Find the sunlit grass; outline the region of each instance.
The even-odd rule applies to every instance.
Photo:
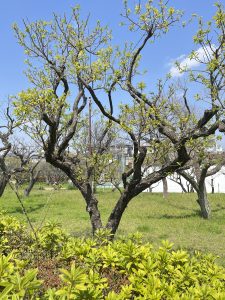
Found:
[[[138,231],[142,233],[145,240],[159,246],[161,239],[167,239],[174,243],[176,247],[186,248],[190,250],[200,250],[213,253],[220,256],[219,262],[225,265],[225,194],[220,194],[208,195],[212,206],[212,217],[209,221],[200,218],[195,194],[169,194],[168,199],[163,199],[162,194],[150,193],[143,193],[130,202],[123,217],[117,234],[127,235]],[[32,192],[30,197],[23,200],[27,211],[32,221],[36,227],[40,226],[47,221],[52,221],[61,223],[65,229],[75,235],[86,235],[91,233],[89,218],[84,201],[78,191],[72,190],[64,190],[54,191],[40,190],[36,187]],[[100,191],[97,195],[102,216],[103,222],[106,222],[110,212],[119,196],[118,192],[104,191]],[[1,209],[6,210],[10,214],[25,220],[19,203],[12,191],[8,189],[0,200],[0,205]]]

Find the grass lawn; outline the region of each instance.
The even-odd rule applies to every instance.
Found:
[[[118,232],[118,234],[126,235],[130,233],[139,232],[143,233],[144,239],[151,242],[155,245],[159,244],[161,240],[166,239],[174,243],[176,248],[180,247],[192,250],[199,250],[212,253],[221,257],[217,261],[225,266],[225,194],[220,194],[208,195],[212,206],[212,219],[206,220],[199,217],[199,209],[196,200],[196,194],[169,194],[168,199],[163,199],[162,194],[150,193],[143,193],[132,200],[123,216]],[[49,220],[62,223],[64,229],[75,235],[89,234],[91,230],[88,215],[85,209],[85,204],[78,191],[72,190],[60,190],[58,191],[40,190],[36,187],[32,192],[29,198],[24,199],[24,204],[31,219],[35,226],[40,226],[45,222]],[[0,209],[6,210],[10,214],[20,219],[25,220],[19,203],[12,191],[7,189],[0,201]],[[102,218],[105,223],[109,214],[119,195],[117,192],[104,191],[100,191],[97,196],[99,200],[99,206],[102,214]]]

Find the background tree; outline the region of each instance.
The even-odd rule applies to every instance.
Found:
[[[26,170],[29,176],[28,184],[24,191],[24,196],[27,197],[29,196],[34,186],[38,180],[41,171],[39,167],[38,169],[40,163],[42,159],[41,155],[36,155],[30,163]]]
[[[0,134],[0,144],[1,142],[0,151],[0,198],[3,194],[6,186],[10,178],[10,174],[9,174],[6,162],[7,157],[9,154],[12,147],[12,145],[10,141],[10,139],[16,126],[15,121],[12,117],[10,113],[10,108],[9,105],[6,109],[5,114],[5,124],[1,124],[0,129],[1,129]]]
[[[211,214],[211,210],[209,201],[208,201],[205,181],[207,177],[214,175],[221,170],[221,169],[225,164],[225,156],[224,152],[218,153],[220,152],[214,152],[207,147],[205,142],[202,146],[199,142],[198,147],[194,148],[196,149],[191,153],[192,159],[188,162],[189,168],[188,170],[177,170],[177,173],[187,180],[191,185],[196,192],[198,197],[197,201],[200,207],[202,217],[206,219],[210,218]]]
[[[2,196],[7,185],[10,179],[14,179],[17,185],[24,184],[27,180],[27,175],[30,174],[32,178],[37,164],[32,164],[32,160],[35,154],[36,159],[38,156],[36,150],[32,149],[23,143],[16,139],[16,131],[20,124],[13,115],[10,108],[10,105],[8,105],[4,112],[4,116],[2,120],[2,124],[0,127],[0,142],[1,146],[0,151],[0,197]],[[31,190],[36,180],[33,177],[33,181],[27,189],[28,195]]]
[[[24,194],[26,196],[28,196],[32,189],[38,178],[39,172],[37,169],[38,164],[40,163],[41,157],[40,153],[38,151],[37,147],[29,146],[24,143],[19,141],[20,140],[13,138],[11,144],[11,148],[9,154],[5,160],[5,169],[8,175],[6,185],[10,180],[14,181],[16,188],[17,189],[23,185],[29,184],[26,189],[25,187]]]
[[[54,167],[43,159],[43,160],[40,161],[37,171],[39,171],[38,180],[47,184],[48,185],[59,185],[66,182],[68,179],[64,172],[63,172],[59,169]]]
[[[194,191],[191,184],[190,183],[186,181],[185,183],[184,180],[182,180],[183,177],[176,172],[171,175],[170,180],[171,180],[179,185],[180,185],[180,186],[182,190],[182,192],[187,193],[194,192]]]

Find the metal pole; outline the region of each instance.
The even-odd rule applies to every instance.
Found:
[[[92,115],[91,117],[92,111],[92,104],[91,97],[89,97],[89,128],[88,132],[89,138],[89,154],[91,158],[92,150]]]
[[[92,100],[90,96],[89,99],[89,126],[88,130],[89,146],[89,156],[91,159],[92,151]],[[96,194],[95,177],[95,170],[93,170],[93,173],[90,178],[90,184],[92,188],[94,194],[95,192]]]

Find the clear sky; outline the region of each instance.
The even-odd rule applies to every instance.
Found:
[[[62,1],[56,0],[8,0],[6,1],[0,1],[0,33],[1,41],[0,54],[1,76],[1,84],[0,97],[1,101],[7,98],[8,95],[12,95],[28,87],[28,83],[23,73],[25,69],[24,60],[23,49],[18,45],[11,27],[14,22],[21,24],[22,18],[27,18],[31,21],[39,19],[51,20],[53,12],[60,14],[69,12],[71,7],[80,3],[83,15],[91,14],[91,20],[101,20],[103,24],[107,24],[112,28],[113,32],[114,42],[118,44],[125,40],[127,36],[125,30],[118,25],[121,20],[120,13],[122,9],[122,0],[79,0],[81,1],[67,0]],[[172,29],[170,33],[164,37],[154,45],[148,47],[146,51],[146,57],[145,66],[149,66],[150,74],[154,79],[159,78],[169,71],[169,65],[170,61],[182,55],[187,55],[193,48],[192,37],[195,31],[195,25],[193,24],[185,29],[177,28]],[[212,0],[171,0],[170,4],[175,7],[184,10],[187,18],[194,12],[200,14],[206,19],[210,18],[215,11]],[[129,0],[131,5],[135,4],[136,0]]]

